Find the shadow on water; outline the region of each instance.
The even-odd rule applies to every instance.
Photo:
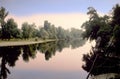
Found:
[[[19,60],[20,54],[25,62],[29,62],[30,59],[32,59],[36,58],[36,54],[39,53],[36,51],[38,51],[43,54],[45,55],[45,59],[48,60],[57,53],[55,52],[57,51],[61,52],[64,48],[69,48],[71,46],[72,49],[79,47],[85,44],[85,41],[84,41],[80,39],[76,40],[76,41],[74,40],[70,41],[66,40],[62,41],[58,41],[46,43],[40,44],[29,45],[23,46],[17,46],[13,47],[15,46],[7,47],[0,47],[0,61],[1,61],[0,65],[1,63],[0,68],[1,68],[0,71],[0,79],[7,79],[7,75],[11,73],[9,69],[8,70],[8,66],[10,67],[14,67],[16,63],[17,60]]]

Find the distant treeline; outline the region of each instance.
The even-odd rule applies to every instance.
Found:
[[[11,18],[6,21],[5,20],[6,16],[7,18],[8,13],[4,7],[1,7],[0,10],[0,28],[1,26],[0,31],[0,39],[8,40],[13,39],[27,39],[34,38],[49,39],[67,39],[67,40],[75,38],[81,38],[81,36],[82,30],[77,29],[73,28],[69,29],[71,30],[66,30],[61,27],[62,26],[56,27],[50,23],[46,20],[45,22],[44,20],[44,24],[43,27],[39,27],[39,29],[36,29],[37,26],[33,23],[34,24],[29,24],[26,22],[23,23],[21,27],[21,29],[19,29],[17,23],[13,20],[15,19]]]

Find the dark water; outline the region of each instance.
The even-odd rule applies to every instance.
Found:
[[[83,71],[81,67],[83,63],[82,60],[82,54],[88,49],[84,49],[87,48],[84,46],[85,42],[86,41],[82,41],[79,39],[80,40],[66,41],[59,41],[46,43],[40,44],[31,45],[15,47],[1,47],[0,50],[0,58],[1,64],[0,75],[0,79],[85,79],[87,74],[85,71]]]

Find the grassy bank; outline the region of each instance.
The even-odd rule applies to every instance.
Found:
[[[35,40],[30,39],[28,40],[16,40],[4,41],[0,40],[0,47],[14,46],[18,46],[27,45],[41,43],[56,41],[53,39],[41,40],[43,39]]]

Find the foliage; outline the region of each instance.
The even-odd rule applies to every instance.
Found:
[[[21,32],[17,27],[17,23],[13,21],[15,20],[11,18],[12,19],[8,19],[6,24],[5,25],[3,35],[4,33],[4,38],[6,39],[19,38],[20,38],[20,32]]]
[[[117,4],[113,9],[113,14],[111,19],[110,16],[105,15],[101,17],[101,16],[98,15],[96,10],[95,9],[90,7],[89,9],[88,7],[89,12],[88,10],[88,15],[90,15],[89,21],[86,21],[82,26],[85,30],[84,34],[83,32],[83,37],[92,40],[90,41],[95,40],[96,44],[94,48],[93,46],[90,52],[91,53],[84,54],[83,57],[83,61],[86,63],[81,67],[88,72],[89,72],[88,77],[87,75],[87,79],[90,74],[95,75],[106,73],[119,73],[119,69],[120,69],[119,65],[120,57],[119,59],[120,53],[119,55],[120,49],[120,40],[119,42],[120,38],[119,36],[120,34],[120,21],[119,23],[120,14],[119,16],[120,10],[120,6]]]
[[[71,28],[70,35],[71,39],[78,38],[80,38],[83,31],[79,29]],[[69,34],[68,33],[68,35],[69,35]]]
[[[112,16],[112,20],[111,24],[112,26],[119,25],[120,27],[120,14],[119,16],[120,12],[120,8],[119,4],[116,4],[115,8],[114,6],[113,9]]]
[[[109,25],[108,24],[109,20],[109,16],[106,15],[102,17],[99,16],[94,8],[90,7],[88,8],[89,12],[87,13],[90,17],[89,21],[87,21],[84,23],[83,23],[82,27],[86,30],[83,34],[83,37],[91,40],[96,40],[97,38],[98,37],[102,35],[103,36],[101,33],[105,33],[104,34],[108,33],[111,29]]]
[[[32,38],[35,33],[34,34],[35,30],[35,26],[36,28],[35,24],[29,24],[26,22],[25,21],[22,25],[22,32],[23,38],[28,39],[28,38]]]
[[[6,12],[5,8],[1,7],[0,12],[0,24],[1,26],[0,31],[0,35],[1,39],[9,39],[7,40],[14,39],[19,39],[17,38],[24,39],[36,38],[45,39],[57,39],[68,40],[72,39],[81,38],[81,36],[82,30],[80,30],[73,28],[69,30],[66,30],[61,27],[62,26],[57,27],[56,28],[54,24],[52,24],[46,20],[45,19],[43,27],[41,27],[38,29],[36,29],[36,25],[34,23],[32,24],[28,24],[28,22],[24,22],[22,25],[21,29],[18,29],[17,24],[14,20],[14,19],[11,18],[6,21],[8,22],[5,22],[5,19],[8,14],[8,12]]]
[[[7,10],[3,7],[1,7],[0,10],[0,20],[1,32],[1,38],[4,39],[4,31],[5,23],[6,25],[5,19],[8,14],[9,13],[5,11]]]

